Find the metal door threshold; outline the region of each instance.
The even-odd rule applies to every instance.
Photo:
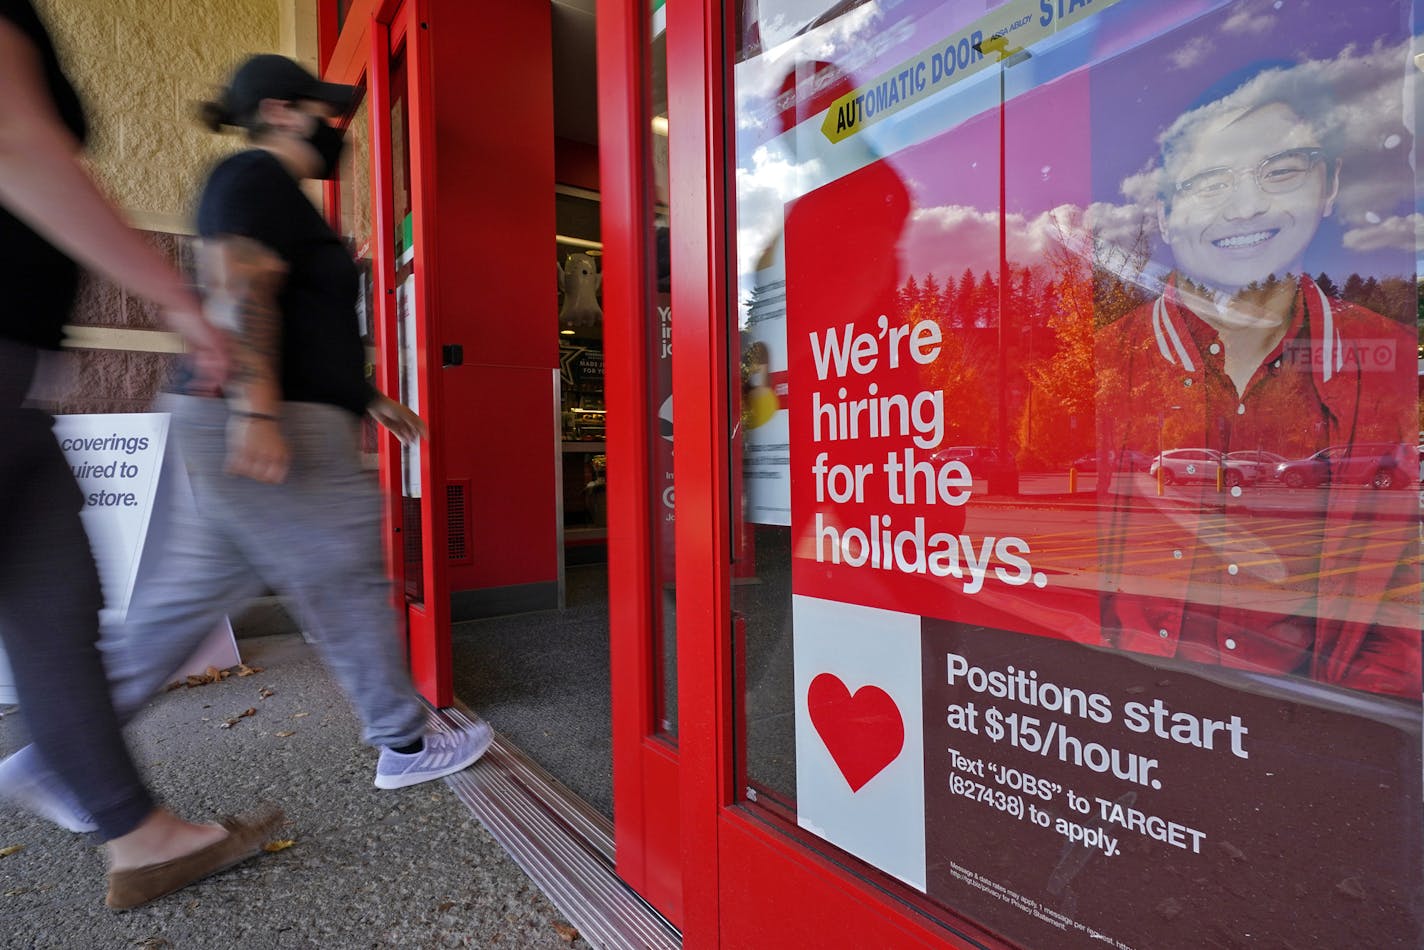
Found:
[[[681,934],[615,874],[612,822],[579,799],[523,753],[496,734],[490,749],[475,765],[444,780],[511,857],[593,947],[614,950],[677,950],[682,946]],[[472,721],[475,715],[457,700],[456,706],[435,712],[431,717],[446,729]]]

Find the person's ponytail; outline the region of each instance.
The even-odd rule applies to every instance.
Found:
[[[197,117],[199,122],[210,131],[215,133],[221,131],[224,126],[235,124],[232,116],[223,104],[214,100],[206,100],[197,105]]]

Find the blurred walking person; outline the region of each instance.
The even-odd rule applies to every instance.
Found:
[[[355,87],[322,82],[287,57],[265,54],[251,57],[236,70],[219,100],[204,106],[204,119],[214,132],[225,126],[244,129],[251,147],[221,162],[206,182],[198,208],[200,271],[211,309],[235,334],[235,370],[220,399],[195,394],[169,397],[198,502],[198,521],[180,526],[173,552],[137,604],[110,656],[118,706],[126,709],[158,690],[225,612],[268,587],[288,597],[363,722],[364,740],[380,750],[374,784],[387,790],[436,779],[468,767],[487,749],[493,734],[483,721],[454,734],[427,730],[427,717],[410,680],[386,576],[381,541],[382,497],[373,474],[360,461],[360,419],[367,414],[407,443],[425,436],[425,425],[412,411],[374,390],[365,377],[365,353],[356,319],[359,275],[346,245],[301,191],[300,181],[334,178],[344,146],[343,134],[332,122],[352,109]]]
[[[80,830],[95,829],[106,843],[111,907],[133,907],[257,854],[267,834],[281,819],[277,811],[219,825],[190,823],[158,805],[140,778],[123,741],[97,646],[102,590],[81,519],[82,495],[52,433],[52,417],[25,404],[43,351],[57,349],[76,294],[81,263],[163,307],[171,327],[183,335],[200,375],[219,379],[227,363],[220,335],[202,319],[198,300],[111,208],[77,158],[87,127],[81,102],[63,72],[51,40],[29,0],[0,0],[0,280],[6,291],[0,307],[0,632],[33,744],[26,760],[0,766],[0,795]]]
[[[368,414],[406,442],[423,437],[426,426],[412,411],[375,391],[365,379],[365,355],[356,321],[358,273],[346,246],[301,190],[300,181],[333,177],[345,142],[331,122],[351,108],[355,88],[320,81],[287,57],[266,54],[250,57],[236,70],[219,100],[204,104],[203,119],[214,132],[228,126],[244,129],[251,147],[220,161],[206,182],[197,211],[199,271],[208,313],[232,338],[233,370],[220,389],[195,376],[161,399],[160,408],[171,413],[171,432],[188,470],[197,505],[177,514],[155,574],[138,584],[122,627],[105,633],[103,644],[115,705],[126,721],[167,682],[224,616],[270,588],[287,598],[357,712],[366,742],[379,749],[375,785],[386,790],[436,779],[466,768],[488,749],[493,734],[483,721],[454,733],[427,731],[427,715],[411,684],[390,598],[381,545],[382,498],[372,473],[360,464],[360,417]]]

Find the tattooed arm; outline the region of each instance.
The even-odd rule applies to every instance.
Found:
[[[232,373],[224,389],[231,413],[228,431],[228,472],[268,483],[280,483],[288,473],[289,453],[278,422],[283,402],[280,384],[281,324],[278,296],[287,271],[284,263],[269,247],[249,238],[227,235],[204,241],[199,254],[199,278],[209,294],[207,307],[210,320],[230,334],[233,359]]]

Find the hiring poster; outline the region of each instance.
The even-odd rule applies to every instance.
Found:
[[[1079,32],[1057,38],[1003,71],[1003,106],[974,114],[796,196],[785,208],[786,335],[799,824],[940,903],[1025,946],[1151,948],[1220,945],[1417,947],[1421,937],[1420,593],[1413,34],[1396,4],[1372,3],[1337,12],[1298,2],[1195,4],[1174,10],[1123,0]]]

